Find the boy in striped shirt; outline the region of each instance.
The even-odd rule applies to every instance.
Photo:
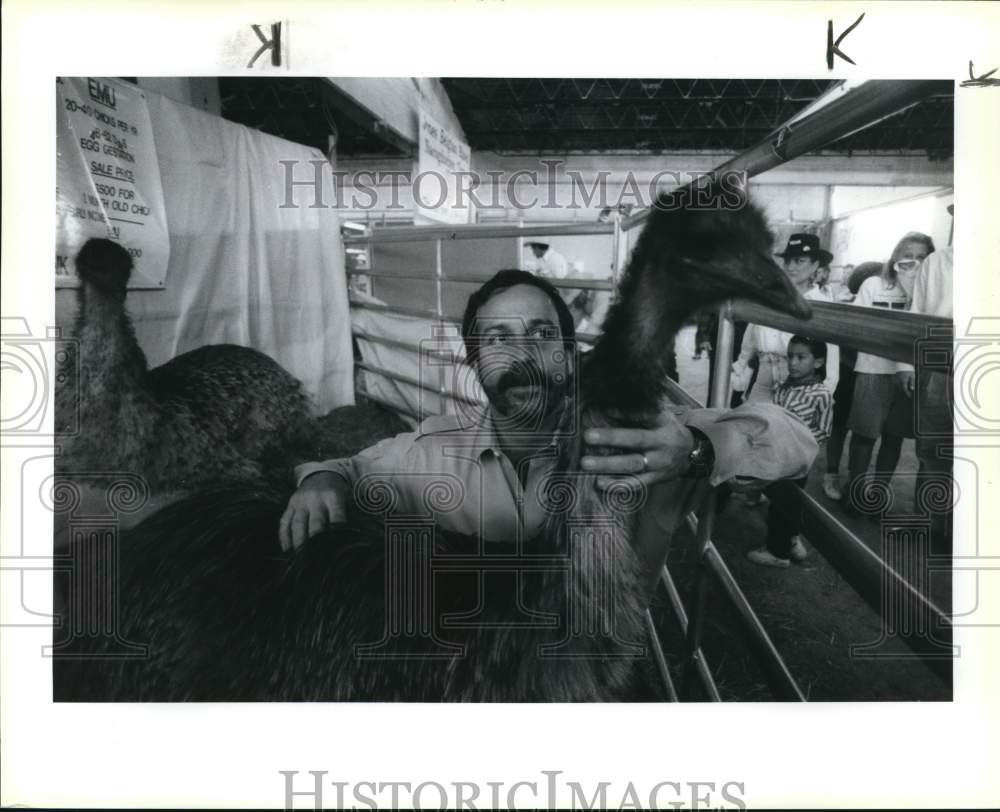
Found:
[[[818,443],[824,442],[830,435],[833,413],[833,395],[823,382],[822,370],[826,359],[826,344],[797,334],[789,340],[787,355],[788,376],[784,382],[775,387],[772,393],[772,402],[784,408],[807,426]],[[773,499],[769,504],[766,546],[748,552],[748,560],[760,565],[787,568],[791,560],[803,561],[808,553],[798,532],[801,528],[801,515],[797,509],[791,513],[777,508]],[[804,488],[808,477],[794,481],[800,488]]]

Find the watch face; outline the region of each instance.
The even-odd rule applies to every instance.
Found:
[[[712,464],[713,451],[709,442],[706,438],[700,437],[696,441],[695,446],[691,452],[689,457],[690,463],[696,475],[707,475],[710,471]]]

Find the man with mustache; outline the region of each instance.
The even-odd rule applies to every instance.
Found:
[[[332,523],[344,521],[357,484],[372,474],[389,477],[399,500],[392,510],[400,514],[427,515],[430,489],[444,484],[458,495],[453,506],[435,512],[434,521],[443,529],[495,541],[527,540],[539,533],[546,518],[545,476],[555,468],[557,433],[573,430],[575,341],[572,315],[558,291],[550,283],[523,270],[501,270],[469,298],[462,326],[469,367],[475,371],[489,404],[423,420],[417,431],[390,438],[348,459],[303,464],[295,470],[298,484],[280,523],[281,548],[297,548]],[[621,449],[610,456],[583,456],[582,469],[599,474],[597,487],[606,488],[617,480],[648,488],[681,476],[706,476],[712,485],[743,480],[765,481],[804,476],[816,455],[816,445],[805,426],[779,408],[762,404],[729,411],[665,409],[655,429],[591,428],[584,439],[589,446]],[[654,504],[661,529],[671,529],[681,506]]]

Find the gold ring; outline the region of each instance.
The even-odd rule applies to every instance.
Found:
[[[649,463],[647,456],[643,453],[641,456],[643,464],[643,468],[642,471],[644,472],[648,471]]]

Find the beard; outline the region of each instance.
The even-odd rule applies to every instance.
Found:
[[[551,422],[548,418],[563,408],[569,388],[569,380],[565,372],[547,375],[533,362],[527,361],[512,366],[503,372],[491,387],[484,387],[489,400],[497,414],[503,418],[507,428],[516,428],[529,431],[541,429],[545,423]],[[563,380],[555,380],[557,374]]]

